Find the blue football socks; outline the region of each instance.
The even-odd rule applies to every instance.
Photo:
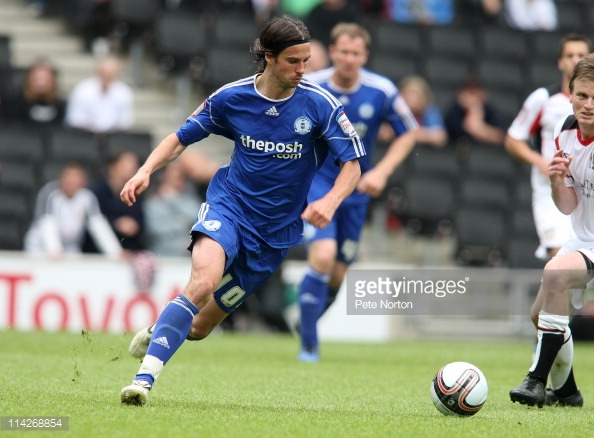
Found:
[[[307,272],[300,286],[299,293],[299,300],[301,316],[301,324],[300,328],[303,348],[309,351],[316,351],[318,346],[317,327],[317,322],[325,309],[328,297],[328,285],[329,275],[319,273],[310,268]]]
[[[146,355],[154,357],[160,360],[164,365],[172,356],[183,343],[190,330],[193,318],[200,310],[183,295],[179,295],[166,306],[157,320],[149,346]],[[152,385],[156,376],[142,373],[136,375],[136,380],[143,380],[148,382]]]

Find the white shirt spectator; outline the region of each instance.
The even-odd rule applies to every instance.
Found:
[[[133,92],[132,88],[117,78],[119,74],[119,66],[117,60],[113,58],[106,58],[100,62],[97,72],[97,75],[86,79],[76,85],[69,98],[66,116],[66,124],[72,127],[78,128],[97,133],[127,130],[132,127],[135,121],[134,112]]]
[[[84,171],[76,166],[68,166],[63,170],[59,181],[52,181],[43,186],[38,195],[37,200],[34,220],[25,237],[24,250],[32,254],[43,255],[58,257],[68,254],[73,255],[81,253],[85,232],[87,228],[95,242],[102,252],[114,258],[118,258],[122,252],[121,246],[107,219],[101,213],[98,201],[94,193],[85,187],[80,187],[85,180]]]
[[[516,29],[527,31],[545,30],[550,31],[555,30],[558,25],[558,17],[556,5],[553,0],[506,0],[504,4],[505,12],[505,18],[509,26]]]

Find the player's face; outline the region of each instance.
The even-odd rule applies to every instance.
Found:
[[[561,56],[558,61],[558,67],[561,72],[567,77],[569,77],[575,66],[579,61],[589,54],[588,46],[585,42],[579,41],[571,41],[564,44],[563,51]]]
[[[578,122],[583,138],[590,138],[594,136],[594,81],[586,78],[579,78],[574,81],[573,87],[573,91],[571,95],[571,101],[573,108],[574,114]]]
[[[347,82],[351,82],[357,79],[359,74],[359,70],[366,64],[369,54],[363,38],[359,37],[352,38],[344,34],[337,38],[336,43],[330,46],[330,56],[334,66],[337,77],[341,80]]]
[[[311,55],[310,42],[289,47],[280,52],[276,58],[271,57],[267,57],[269,63],[267,68],[271,69],[272,76],[276,79],[281,88],[287,89],[297,87],[306,71],[307,65]]]
[[[81,170],[77,168],[67,168],[62,171],[60,178],[60,187],[63,193],[69,198],[73,197],[79,190],[85,187],[87,182],[85,173]]]

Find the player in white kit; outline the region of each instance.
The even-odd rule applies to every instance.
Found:
[[[594,216],[590,213],[594,207],[594,54],[590,54],[577,64],[571,76],[569,86],[573,114],[559,121],[554,130],[555,153],[548,167],[553,200],[560,211],[571,217],[575,237],[563,244],[556,256],[548,262],[544,269],[543,278],[539,295],[543,300],[538,319],[538,342],[535,360],[522,384],[510,391],[511,400],[525,405],[542,407],[544,403],[578,407],[583,406],[583,398],[575,382],[573,371],[573,342],[569,325],[569,312],[568,293],[570,288],[585,288],[594,276]],[[551,394],[546,394],[545,385],[550,373]]]
[[[576,64],[592,51],[592,43],[586,36],[571,32],[561,39],[557,65],[562,74],[560,82],[536,89],[526,99],[521,110],[508,130],[504,143],[508,152],[517,158],[531,165],[532,208],[536,229],[541,243],[536,252],[536,256],[543,259],[551,259],[559,249],[571,236],[572,232],[570,218],[559,211],[553,202],[548,174],[548,165],[554,155],[553,130],[559,120],[572,113],[572,107],[569,101],[569,78]],[[531,311],[531,319],[536,325],[542,302],[542,298],[538,296]]]

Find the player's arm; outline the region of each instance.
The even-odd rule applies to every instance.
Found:
[[[172,133],[163,139],[159,145],[154,149],[145,162],[138,170],[136,174],[126,183],[120,194],[121,201],[130,206],[136,202],[136,197],[146,190],[150,183],[150,176],[157,170],[163,167],[178,157],[187,148],[181,144],[176,134]]]
[[[360,166],[357,158],[341,164],[341,170],[338,175],[331,190],[322,198],[309,204],[300,217],[318,228],[324,228],[331,220],[336,210],[342,202],[345,199],[353,192],[359,181],[361,174]]]
[[[402,134],[396,137],[389,146],[388,150],[377,164],[363,175],[358,183],[357,190],[363,193],[366,193],[372,196],[379,196],[384,189],[390,176],[394,171],[408,156],[414,148],[416,141],[416,129]]]
[[[508,153],[520,160],[531,165],[538,167],[541,172],[545,175],[548,175],[548,164],[549,164],[542,154],[532,149],[526,141],[520,140],[513,137],[508,132],[504,140],[504,146]]]
[[[578,203],[577,196],[573,187],[568,187],[565,183],[565,176],[567,175],[572,156],[564,157],[562,148],[555,152],[552,160],[548,166],[548,170],[553,199],[558,209],[563,213],[567,215],[571,214],[576,208]]]
[[[525,100],[520,111],[515,118],[509,128],[504,139],[504,146],[508,153],[517,159],[529,164],[537,167],[544,175],[548,176],[548,166],[549,162],[539,152],[532,149],[526,140],[538,128],[539,124],[537,121],[540,117],[544,105],[549,97],[549,93],[546,88],[542,87],[533,91]]]

